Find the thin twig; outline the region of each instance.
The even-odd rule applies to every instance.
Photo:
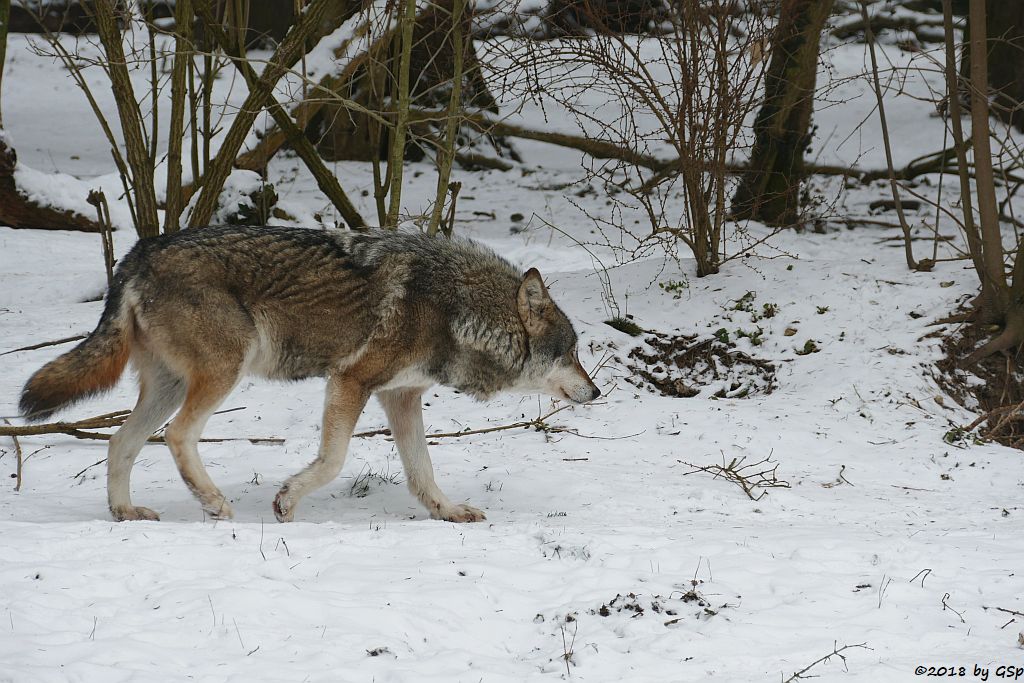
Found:
[[[108,289],[112,286],[114,264],[112,230],[110,219],[109,207],[104,193],[100,190],[91,190],[87,197],[87,202],[96,208],[101,238],[102,253],[106,272]]]
[[[912,583],[919,577],[921,577],[921,587],[924,588],[924,584],[925,580],[932,572],[931,568],[926,568],[921,570],[913,577],[907,583]]]
[[[26,351],[35,350],[52,346],[78,341],[85,339],[88,335],[77,335],[73,336],[51,341],[35,344],[14,349],[0,353],[0,356]]]
[[[874,35],[872,30],[868,13],[866,0],[861,0],[860,7],[862,16],[865,26],[865,38],[870,53],[872,82],[876,96],[879,118],[889,174],[890,187],[896,213],[904,235],[905,253],[907,265],[910,270],[930,270],[932,266],[924,261],[918,263],[914,258],[911,240],[911,231],[906,219],[903,209],[895,177],[890,140],[879,76],[876,54]]]
[[[947,609],[957,615],[961,622],[961,623],[965,624],[966,622],[961,612],[953,608],[948,604],[947,600],[951,597],[950,593],[946,592],[943,596],[941,601],[944,611]]]
[[[729,481],[738,484],[751,501],[758,501],[768,492],[763,489],[774,488],[792,488],[788,481],[777,479],[777,473],[778,463],[771,461],[771,455],[755,463],[743,464],[746,458],[734,458],[726,464],[720,465],[716,464],[703,466],[680,460],[676,461],[694,469],[686,475],[701,472],[712,474],[715,478],[722,477]]]
[[[14,490],[19,492],[22,484],[23,458],[23,454],[19,440],[16,435],[11,435],[15,450],[16,462],[16,484]],[[4,422],[10,426],[10,423],[5,417]]]
[[[1009,609],[996,606],[992,608],[992,609],[1017,616],[1024,617],[1024,612],[1017,611]],[[989,609],[987,606],[985,609]]]
[[[856,648],[871,649],[864,643],[849,645],[845,645],[840,648],[835,641],[833,651],[813,662],[799,671],[795,672],[788,678],[783,681],[783,683],[793,683],[808,677],[803,675],[815,666],[821,663],[826,662],[833,656],[837,656],[842,660],[845,670],[846,666],[846,658],[841,653],[846,650]]]

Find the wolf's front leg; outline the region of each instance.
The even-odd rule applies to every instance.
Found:
[[[421,396],[423,388],[386,390],[378,393],[378,397],[387,415],[390,427],[401,457],[410,490],[428,510],[432,518],[455,522],[472,522],[485,520],[484,512],[470,506],[453,504],[440,490],[434,480],[432,464],[428,452],[422,415]]]
[[[297,504],[304,496],[334,479],[342,469],[350,440],[358,419],[370,395],[360,383],[342,375],[338,376],[332,375],[328,380],[325,401],[321,444],[317,458],[304,470],[288,479],[277,494],[273,506],[276,518],[282,522],[292,521]]]

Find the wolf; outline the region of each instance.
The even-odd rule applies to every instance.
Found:
[[[350,231],[276,227],[210,227],[140,240],[117,266],[98,325],[82,343],[31,375],[20,397],[20,410],[28,420],[41,420],[74,403],[113,387],[130,361],[138,376],[139,396],[133,411],[110,440],[107,463],[108,504],[114,520],[158,520],[157,512],[131,503],[129,474],[144,443],[177,410],[163,434],[184,482],[212,519],[231,518],[232,509],[203,466],[196,446],[208,419],[244,376],[255,375],[275,380],[327,377],[320,448],[313,463],[284,482],[272,505],[278,521],[292,521],[301,498],[334,479],[342,468],[356,422],[371,395],[376,395],[383,407],[405,471],[408,487],[434,518],[456,522],[483,521],[485,513],[467,504],[454,504],[436,485],[424,430],[420,395],[433,384],[446,385],[483,401],[500,391],[541,392],[578,404],[593,400],[601,393],[577,359],[577,336],[569,319],[552,300],[539,272],[533,267],[524,273],[496,254],[472,241],[382,230]]]

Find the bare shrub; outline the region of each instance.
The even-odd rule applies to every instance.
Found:
[[[723,262],[738,255],[750,244],[727,245],[728,200],[733,182],[728,175],[735,156],[748,145],[745,125],[758,102],[758,90],[765,72],[765,51],[770,42],[773,25],[759,0],[743,3],[730,0],[681,0],[672,5],[650,36],[624,34],[603,22],[607,15],[590,10],[586,24],[594,27],[586,37],[533,44],[514,63],[530,76],[528,96],[555,101],[569,112],[591,139],[623,151],[614,159],[594,162],[588,169],[589,178],[603,186],[615,207],[603,215],[590,217],[625,261],[661,251],[675,257],[681,244],[694,255],[698,277],[717,272]],[[595,110],[580,99],[584,93],[605,95],[607,104]],[[642,214],[644,230],[637,230],[631,216]],[[583,1],[578,11],[588,12],[589,4]],[[650,164],[650,158],[664,159],[664,163]]]

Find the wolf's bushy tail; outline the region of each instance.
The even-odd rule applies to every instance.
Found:
[[[73,349],[47,364],[33,374],[22,390],[19,407],[23,416],[30,421],[39,421],[50,417],[59,410],[81,400],[107,390],[114,386],[123,372],[131,353],[133,326],[131,315],[122,305],[123,282],[116,280],[108,295],[104,311],[95,330]]]

